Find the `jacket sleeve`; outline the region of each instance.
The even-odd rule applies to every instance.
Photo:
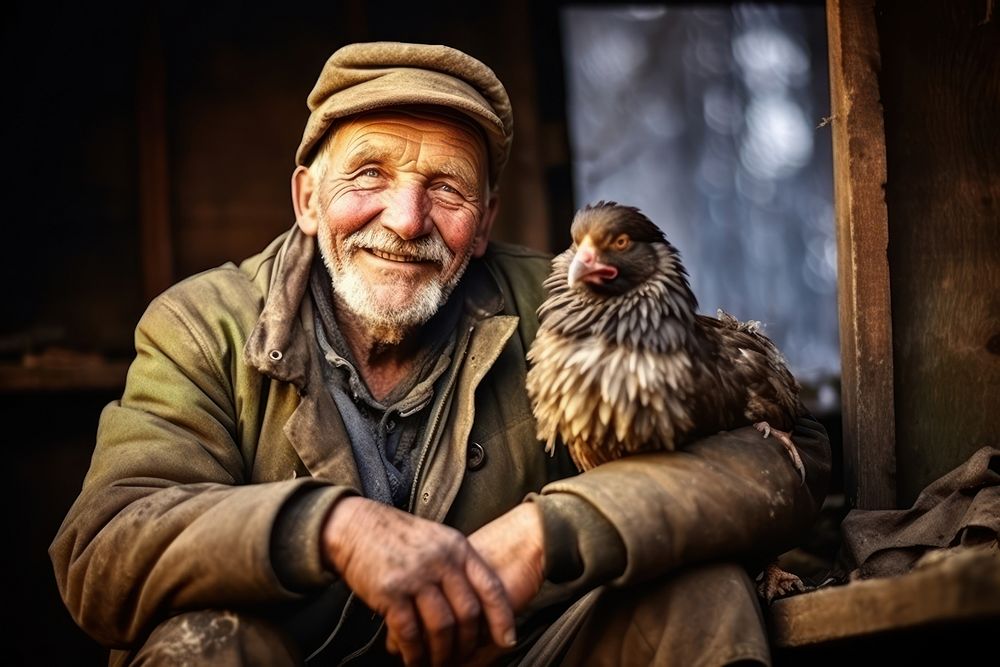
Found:
[[[688,564],[718,558],[767,559],[793,546],[816,516],[828,488],[831,461],[828,438],[822,426],[809,416],[799,419],[792,437],[805,465],[807,480],[803,483],[782,446],[749,427],[704,438],[679,451],[637,455],[601,465],[585,473],[549,484],[531,500],[540,503],[546,532],[547,570],[557,570],[560,576],[548,578],[563,588],[577,591],[612,580],[616,585],[633,584]],[[547,544],[551,535],[559,543]]]
[[[238,445],[244,427],[234,385],[262,381],[244,368],[231,330],[238,325],[212,327],[198,320],[197,309],[184,307],[168,293],[152,303],[136,329],[136,359],[131,366],[122,400],[109,405],[101,415],[95,452],[81,491],[49,549],[59,589],[72,616],[83,629],[106,646],[119,647],[133,642],[165,615],[183,609],[246,605],[297,598],[298,594],[275,572],[273,536],[281,519],[303,526],[300,562],[282,565],[294,587],[327,583],[331,575],[324,571],[319,549],[319,526],[334,501],[351,490],[302,479],[251,485],[247,476],[256,443]]]

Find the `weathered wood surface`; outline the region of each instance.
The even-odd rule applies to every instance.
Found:
[[[889,256],[894,346],[898,506],[908,506],[924,486],[967,459],[980,446],[1000,443],[1000,121],[1000,15],[987,13],[995,4],[986,0],[962,0],[953,2],[877,2],[876,12],[882,58],[881,95],[884,106],[888,168]]]
[[[888,241],[888,219],[883,190],[886,174],[882,113],[878,85],[879,55],[873,2],[860,0],[832,0],[827,4],[831,90],[836,216],[838,240],[838,290],[842,370],[842,396],[845,490],[850,506],[863,509],[895,508],[895,431],[893,403],[892,330],[887,253]]]
[[[857,581],[844,586],[832,587],[776,601],[769,609],[772,640],[777,647],[798,647],[824,642],[925,626],[996,618],[1000,624],[1000,555],[994,550],[973,549],[945,557],[934,563],[897,577]]]

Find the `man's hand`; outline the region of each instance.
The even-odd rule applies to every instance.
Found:
[[[543,582],[545,573],[543,529],[540,510],[534,503],[522,503],[481,528],[469,536],[469,541],[502,581],[512,608],[516,614],[524,609],[538,592]]]
[[[511,605],[515,613],[522,611],[539,591],[544,579],[544,549],[543,532],[540,509],[532,503],[522,503],[476,531],[468,538],[471,544],[500,577]],[[476,667],[494,664],[504,651],[503,647],[492,645],[481,648],[464,663],[470,667]]]
[[[407,665],[429,660],[434,665],[463,660],[480,645],[479,630],[481,619],[485,622],[494,643],[501,647],[513,646],[516,638],[512,608],[505,594],[505,584],[458,531],[367,499],[352,497],[340,500],[331,511],[323,530],[322,541],[325,559],[366,604],[384,617],[388,628],[387,649],[401,654]]]

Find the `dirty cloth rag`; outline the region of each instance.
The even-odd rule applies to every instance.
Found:
[[[964,463],[930,484],[921,492],[911,508],[903,510],[852,510],[841,523],[842,543],[838,569],[854,578],[868,578],[898,575],[910,571],[919,559],[931,551],[964,545],[973,546],[996,541],[1000,535],[1000,447],[983,446]]]

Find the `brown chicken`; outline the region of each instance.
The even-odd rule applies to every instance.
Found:
[[[719,318],[697,314],[697,303],[675,247],[668,242],[661,230],[636,208],[601,201],[578,212],[572,226],[573,246],[553,260],[553,271],[544,284],[550,294],[539,309],[540,330],[527,356],[531,365],[526,382],[541,438],[550,454],[560,439],[581,471],[627,455],[646,451],[673,450],[701,437],[752,424],[766,437],[773,435],[785,448],[804,481],[804,467],[788,432],[804,409],[798,397],[799,387],[774,344],[760,332],[757,322],[742,323],[719,310]],[[800,586],[770,565],[760,589],[766,599]]]

